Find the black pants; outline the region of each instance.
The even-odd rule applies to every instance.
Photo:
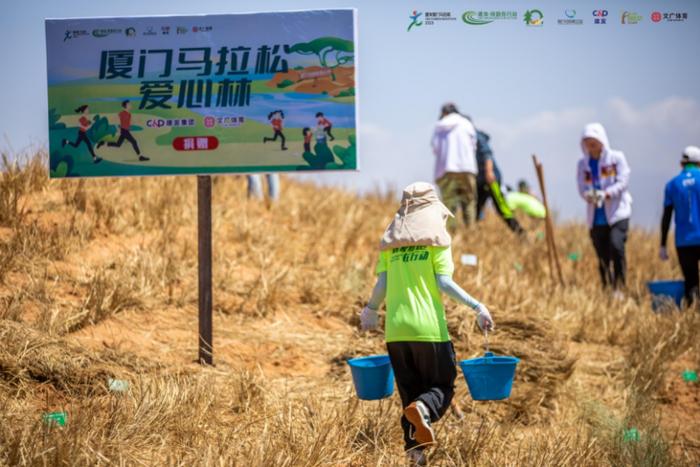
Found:
[[[122,128],[120,128],[120,136],[116,142],[108,142],[107,145],[109,147],[119,147],[123,144],[124,140],[129,141],[137,155],[141,155],[139,147],[137,142],[133,136],[131,135],[130,131]]]
[[[264,142],[271,141],[276,141],[278,137],[278,135],[281,139],[281,147],[285,149],[285,144],[286,140],[284,135],[283,134],[280,130],[274,130],[274,135],[272,138],[268,137],[264,137]]]
[[[66,143],[75,148],[77,148],[81,143],[85,143],[93,159],[97,157],[94,151],[92,144],[90,140],[87,136],[86,132],[80,131],[78,133],[78,137],[74,143],[69,141]]]
[[[454,348],[451,342],[392,342],[387,343],[387,347],[399,393],[404,408],[413,402],[419,400],[427,407],[430,413],[431,422],[436,422],[441,418],[449,407],[454,394],[454,384],[457,373]],[[404,433],[405,449],[410,450],[418,445],[413,438],[413,428],[406,418],[402,416],[401,423]]]
[[[491,199],[496,210],[496,211],[512,231],[518,234],[524,234],[525,232],[505,202],[505,199],[499,188],[497,193],[493,193],[490,186],[486,182],[478,181],[477,184],[477,221],[481,219],[486,202]]]
[[[695,301],[697,301],[699,290],[699,280],[698,263],[700,260],[700,245],[692,245],[694,246],[677,247],[677,253],[681,269],[684,276],[685,288],[685,297],[687,305],[689,306]]]
[[[327,125],[329,126],[324,127],[324,132],[327,134],[331,141],[332,141],[335,139],[331,132],[332,128],[332,125]]]
[[[625,219],[615,223],[611,226],[607,225],[603,226],[595,226],[591,228],[590,234],[594,248],[598,257],[599,270],[603,286],[611,286],[618,288],[625,285],[626,268],[625,247],[629,225],[629,220]]]

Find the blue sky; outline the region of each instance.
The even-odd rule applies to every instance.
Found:
[[[544,164],[550,200],[562,219],[584,219],[584,206],[575,191],[575,164],[580,155],[579,134],[585,122],[600,121],[607,127],[612,146],[625,152],[632,168],[631,189],[634,200],[634,224],[655,228],[660,215],[663,185],[678,169],[678,160],[685,145],[700,144],[700,64],[697,59],[700,46],[700,1],[542,1],[528,2],[488,1],[474,2],[322,1],[309,0],[244,2],[208,0],[99,1],[67,0],[59,2],[29,0],[7,3],[0,18],[0,58],[5,74],[0,89],[2,146],[18,148],[46,142],[46,68],[44,18],[219,13],[341,7],[358,7],[359,29],[360,173],[312,176],[320,182],[336,184],[362,191],[377,187],[397,189],[415,180],[432,180],[432,155],[427,143],[441,103],[452,100],[491,136],[496,157],[508,184],[522,177],[535,182],[530,155],[536,152]],[[518,19],[471,27],[460,20],[464,10],[517,10]],[[416,27],[407,33],[411,11],[450,11],[458,20]],[[654,11],[688,13],[687,21],[676,23],[651,23],[650,14]],[[527,8],[537,8],[545,14],[543,27],[526,27],[521,17]],[[583,26],[559,26],[556,19],[565,18],[564,9],[574,9]],[[620,25],[621,11],[631,10],[644,17],[639,25]],[[608,25],[593,25],[593,9],[608,10]]]

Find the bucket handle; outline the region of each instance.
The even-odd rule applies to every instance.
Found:
[[[485,352],[484,356],[487,360],[494,356],[493,352],[489,350],[488,331],[487,329],[484,329],[484,344]]]

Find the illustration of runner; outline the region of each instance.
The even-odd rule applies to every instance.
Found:
[[[410,31],[413,26],[420,26],[423,24],[422,21],[418,21],[418,19],[422,14],[422,12],[418,12],[414,10],[412,15],[409,15],[409,17],[412,21],[408,27],[407,31]]]
[[[327,139],[326,137],[327,135],[323,126],[319,125],[317,126],[316,126],[314,130],[314,135],[316,140],[316,144],[327,145]]]
[[[81,143],[85,143],[93,159],[93,162],[96,164],[102,161],[102,158],[98,157],[95,153],[91,142],[87,135],[87,132],[91,125],[90,120],[88,117],[89,113],[89,109],[88,105],[81,105],[73,111],[82,114],[79,120],[80,127],[79,129],[78,136],[75,142],[71,142],[65,139],[62,140],[62,148],[67,144],[75,148],[79,147]]]
[[[125,140],[129,141],[136,154],[139,156],[139,161],[148,161],[150,159],[142,154],[136,140],[130,132],[131,124],[131,118],[132,116],[130,112],[131,105],[129,100],[124,100],[121,105],[123,109],[119,114],[120,125],[119,123],[120,134],[118,140],[115,142],[108,142],[106,143],[108,147],[121,147],[121,146]],[[101,141],[96,144],[98,149],[105,144],[105,141]]]
[[[332,142],[335,139],[331,132],[332,128],[332,123],[326,118],[322,112],[318,112],[316,115],[318,125],[323,128],[326,133]]]
[[[304,139],[304,152],[311,152],[311,143],[313,136],[313,134],[309,127],[304,127],[302,131]]]
[[[263,137],[263,143],[270,141],[276,141],[278,136],[281,138],[281,150],[285,150],[289,149],[285,146],[286,138],[282,132],[283,128],[283,124],[284,114],[282,110],[277,110],[272,112],[268,115],[268,119],[271,123],[274,133],[273,137]]]
[[[327,145],[326,133],[321,125],[319,125],[313,130],[307,127],[303,128],[304,142],[304,148],[305,150],[302,157],[310,166],[303,169],[312,168],[310,169],[320,170],[325,168],[327,164],[335,162],[333,154]],[[311,152],[311,141],[314,136],[316,140],[316,144],[314,147],[315,153]]]

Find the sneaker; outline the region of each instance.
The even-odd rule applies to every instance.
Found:
[[[94,164],[96,164],[100,163],[103,159],[99,157],[96,157],[93,161]]]
[[[263,139],[263,143],[267,143],[268,139],[269,138],[265,137]]]
[[[287,147],[283,147],[282,146],[281,150],[285,151],[289,149]]]
[[[415,428],[414,439],[420,445],[431,445],[436,443],[434,433],[430,421],[429,411],[422,401],[415,401],[407,406],[404,410],[404,415],[409,422]]]
[[[409,467],[410,466],[427,466],[427,459],[423,450],[417,449],[413,449],[406,452]]]
[[[620,290],[616,290],[612,293],[612,297],[613,301],[620,302],[625,300],[625,293]]]
[[[142,155],[139,155],[139,161],[148,161],[151,159],[147,157]]]

